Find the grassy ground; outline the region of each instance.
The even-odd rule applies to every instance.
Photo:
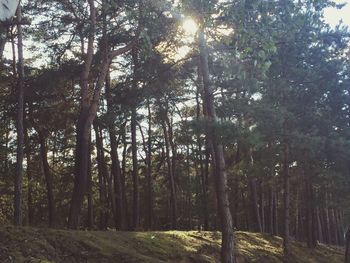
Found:
[[[159,232],[119,232],[109,231],[105,232],[73,231],[45,229],[2,227],[0,231],[0,263],[17,262],[40,263],[58,262],[56,263],[85,262],[93,263],[142,262],[156,263],[161,262],[181,263],[202,262],[219,262],[220,234],[216,232],[198,232],[194,231],[188,232],[177,231]],[[238,258],[237,263],[279,263],[284,262],[307,263],[343,263],[343,249],[320,245],[317,249],[311,250],[307,249],[305,245],[297,242],[293,243],[293,255],[283,262],[281,238],[246,232],[236,232],[236,254]]]

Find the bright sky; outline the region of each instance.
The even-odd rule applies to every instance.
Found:
[[[339,10],[335,8],[327,8],[324,13],[325,17],[325,21],[331,25],[333,27],[334,27],[338,24],[340,20],[342,20],[344,24],[348,26],[350,29],[350,0],[335,0],[336,3],[339,4],[345,3],[347,5],[343,7],[343,8]]]

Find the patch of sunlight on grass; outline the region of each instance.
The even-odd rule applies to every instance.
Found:
[[[5,249],[7,257],[11,256],[16,262],[46,262],[84,262],[88,259],[90,263],[113,262],[117,259],[120,262],[146,262],[150,263],[165,262],[220,262],[220,252],[221,236],[220,232],[198,231],[135,232],[99,231],[74,231],[47,229],[2,227],[0,231],[0,247]],[[280,263],[284,262],[293,263],[342,263],[344,250],[338,247],[320,245],[315,249],[308,249],[304,243],[292,242],[292,255],[287,260],[283,258],[282,238],[270,235],[237,231],[235,235],[235,241],[236,255],[244,260],[239,262],[252,263]],[[0,263],[2,258],[0,252]]]

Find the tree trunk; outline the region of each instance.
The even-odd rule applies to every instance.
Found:
[[[324,243],[324,240],[322,231],[322,227],[320,215],[320,211],[319,207],[316,207],[316,213],[317,227],[317,231],[318,235],[317,236],[318,240],[320,243]]]
[[[137,230],[139,226],[139,188],[138,190],[139,185],[138,170],[137,149],[136,126],[136,122],[137,122],[136,118],[137,116],[136,109],[134,108],[132,109],[131,124],[131,140],[132,146],[131,144],[132,150],[132,168],[133,190],[133,230]]]
[[[90,101],[89,86],[89,77],[93,59],[94,49],[96,18],[96,12],[94,0],[88,0],[90,12],[89,20],[90,26],[86,55],[83,70],[81,74],[81,91],[82,95],[81,110],[77,120],[76,129],[75,165],[75,169],[74,174],[75,174],[73,191],[68,220],[68,228],[77,229],[79,225],[81,208],[87,188],[88,163],[89,141],[92,121],[88,122],[89,116]],[[96,112],[91,112],[91,116],[90,119],[94,119]]]
[[[331,224],[332,234],[334,238],[333,240],[334,240],[333,244],[336,245],[340,244],[339,243],[338,233],[337,228],[337,221],[335,215],[334,209],[332,207],[330,211],[331,219]]]
[[[274,191],[273,206],[273,212],[274,210],[273,217],[273,235],[279,235],[279,231],[278,218],[278,195],[277,191]]]
[[[172,227],[172,229],[177,229],[177,211],[176,196],[176,192],[174,176],[173,172],[173,164],[171,160],[170,153],[170,149],[169,134],[167,126],[165,119],[167,117],[164,117],[162,122],[164,138],[165,142],[165,147],[166,159],[167,163],[168,177],[170,189],[170,204],[171,212],[170,216]],[[165,111],[164,115],[166,115],[168,111]]]
[[[260,216],[258,200],[257,193],[256,179],[254,178],[252,178],[248,181],[250,181],[251,195],[252,199],[252,205],[254,213],[255,219],[256,231],[262,233],[261,217]]]
[[[47,194],[48,206],[49,214],[48,219],[50,228],[51,227],[53,227],[55,223],[55,204],[53,192],[53,181],[47,157],[47,152],[46,139],[43,133],[43,131],[37,130],[39,139],[40,147],[41,158],[42,162],[46,185]]]
[[[274,201],[274,193],[272,188],[270,188],[269,205],[269,233],[272,235],[274,232]]]
[[[32,164],[30,152],[30,142],[29,140],[27,130],[25,133],[25,139],[26,149],[25,154],[26,152],[26,160],[27,166],[26,173],[27,173],[28,187],[27,204],[28,210],[28,224],[29,226],[33,225],[34,213],[33,194],[33,185],[32,168]],[[6,157],[7,159],[7,154]]]
[[[83,201],[83,199],[87,189],[88,161],[89,144],[90,132],[90,126],[86,127],[87,111],[82,111],[79,116],[77,125],[76,130],[77,130],[76,139],[75,162],[75,176],[73,192],[70,209],[68,221],[68,227],[72,229],[77,229],[79,225],[81,208]]]
[[[126,220],[124,211],[124,207],[122,193],[123,186],[122,183],[122,178],[120,163],[118,155],[118,144],[117,140],[114,126],[113,121],[109,121],[108,125],[108,129],[110,141],[111,153],[111,162],[112,160],[111,172],[113,179],[114,184],[115,200],[116,220],[115,224],[117,230],[126,230]],[[113,104],[111,92],[110,74],[108,73],[107,75],[105,88],[106,92],[107,106],[107,112],[111,120],[114,120],[112,108],[112,102]]]
[[[344,245],[344,227],[342,218],[341,213],[341,211],[340,210],[336,210],[336,212],[338,223],[338,233],[339,241],[339,245],[342,246]]]
[[[87,185],[88,155],[88,149],[91,126],[96,116],[102,88],[106,79],[111,61],[117,56],[127,52],[135,45],[139,33],[135,36],[134,40],[129,43],[125,46],[115,50],[109,51],[107,35],[104,30],[102,38],[103,38],[101,51],[102,57],[98,66],[96,81],[93,85],[89,85],[89,78],[93,60],[96,28],[96,15],[95,0],[88,0],[90,11],[90,23],[88,41],[88,45],[85,62],[81,76],[82,107],[78,118],[76,132],[75,171],[75,178],[71,204],[68,221],[68,227],[74,229],[78,228],[80,212]],[[93,90],[89,88],[93,86]]]
[[[118,147],[115,133],[114,128],[110,126],[109,129],[110,142],[111,146],[112,171],[111,171],[113,178],[114,182],[115,200],[116,206],[115,204],[116,214],[116,229],[119,230],[126,230],[126,220],[124,210],[123,198],[122,197],[123,192],[122,179],[120,163],[117,150]]]
[[[309,248],[315,248],[317,244],[315,236],[315,217],[313,209],[313,188],[310,176],[312,175],[310,174],[305,173],[306,178],[305,179],[305,189],[306,209],[306,232],[307,244]]]
[[[136,136],[137,114],[137,105],[135,101],[132,106],[131,119],[131,137],[132,159],[132,168],[133,190],[133,229],[136,230],[139,228],[140,215],[139,198],[139,188],[138,190],[139,184],[138,168],[137,151],[137,140]],[[132,90],[136,96],[137,91],[138,73],[139,68],[138,57],[138,51],[135,47],[132,51],[133,69],[133,81]]]
[[[265,200],[264,190],[261,182],[260,184],[260,207],[261,213],[260,211],[261,217],[261,226],[262,232],[265,232],[266,231],[265,226],[265,207],[264,198]]]
[[[88,188],[87,195],[88,205],[87,226],[89,230],[93,230],[94,226],[94,222],[93,205],[93,192],[92,171],[91,152],[92,151],[91,146],[92,148],[91,141],[91,136],[90,138],[89,146],[88,161]]]
[[[350,263],[350,228],[349,228],[346,233],[345,236],[345,263]]]
[[[208,196],[207,198],[208,190],[208,185],[206,173],[205,166],[203,162],[202,147],[202,142],[199,131],[196,135],[198,151],[197,158],[199,162],[200,170],[200,175],[199,179],[200,185],[201,206],[202,222],[204,230],[208,230],[209,219],[208,210]],[[201,116],[201,112],[200,107],[201,107],[199,98],[200,94],[200,84],[202,83],[201,79],[202,79],[200,71],[200,68],[198,68],[198,77],[199,81],[196,93],[196,118],[198,122]]]
[[[295,239],[298,240],[299,240],[299,194],[298,185],[296,190],[295,205],[295,233],[294,231],[295,235]]]
[[[287,256],[290,254],[290,213],[289,209],[290,205],[290,189],[289,160],[289,147],[288,142],[284,142],[283,155],[283,167],[284,189],[284,224],[283,241],[284,255]]]
[[[21,5],[19,5],[17,11],[17,18],[18,26],[17,24],[18,34],[18,77],[19,75],[18,84],[18,90],[17,121],[16,125],[17,131],[17,145],[16,166],[16,170],[14,186],[14,226],[22,226],[22,189],[23,169],[23,165],[24,151],[23,147],[24,143],[24,129],[23,125],[24,115],[24,79],[25,77],[24,72],[23,49],[23,36],[21,23],[22,19],[22,12]]]
[[[124,210],[121,212],[125,214],[122,216],[126,219],[126,223],[125,227],[127,227],[127,229],[131,229],[131,225],[129,213],[128,202],[126,194],[126,190],[125,179],[127,174],[126,169],[127,148],[126,133],[126,127],[124,127],[122,137],[123,144],[122,163],[122,171],[121,175],[122,175],[121,179],[122,183],[122,199]]]
[[[146,159],[147,169],[146,179],[147,181],[147,208],[146,227],[148,229],[153,229],[153,190],[152,169],[152,115],[151,111],[150,102],[151,101],[147,100],[148,118],[148,132],[147,151],[147,155]]]
[[[203,181],[203,192],[205,197],[204,218],[204,228],[205,230],[209,230],[210,228],[210,223],[209,204],[209,180],[210,160],[210,154],[207,140],[205,143],[205,157],[204,162]]]
[[[326,191],[325,196],[325,206],[324,210],[325,224],[325,238],[327,243],[329,244],[333,243],[332,242],[330,227],[330,220],[329,216],[328,201],[328,195]]]
[[[107,224],[108,218],[107,220],[108,210],[108,204],[107,187],[110,192],[109,196],[111,203],[114,222],[115,222],[115,207],[113,207],[114,203],[114,195],[110,191],[112,187],[109,177],[107,165],[105,159],[103,147],[103,141],[99,127],[96,120],[94,123],[94,127],[96,140],[97,160],[98,168],[98,172],[100,195],[101,208],[100,219],[101,224],[100,225],[101,230],[107,230]]]
[[[222,144],[219,141],[215,128],[213,128],[206,132],[212,149],[212,155],[215,165],[215,187],[219,214],[221,221],[222,240],[221,253],[221,263],[232,263],[235,261],[234,252],[234,244],[233,227],[227,190],[227,179],[225,169],[224,149]],[[214,103],[214,96],[212,87],[210,82],[210,78],[208,60],[208,50],[204,32],[204,21],[202,21],[198,34],[199,39],[200,61],[200,66],[202,74],[204,93],[203,101],[205,101],[206,112],[207,114],[207,119],[212,122],[216,122],[217,120]]]

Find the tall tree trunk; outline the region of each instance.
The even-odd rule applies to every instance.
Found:
[[[28,224],[29,226],[33,225],[34,213],[33,194],[33,183],[32,166],[30,143],[27,130],[26,130],[25,134],[25,138],[26,150],[25,149],[27,167],[26,171],[28,184],[27,202],[28,212]],[[6,157],[4,158],[7,158],[7,154]]]
[[[273,218],[274,212],[274,204],[273,206],[274,200],[274,195],[273,190],[274,189],[270,188],[269,195],[269,233],[272,235],[274,232],[274,216]]]
[[[307,244],[309,248],[315,248],[317,244],[315,236],[315,217],[313,209],[313,186],[311,180],[311,174],[309,174],[305,173],[305,189],[306,209],[306,232]]]
[[[186,207],[188,214],[188,229],[191,230],[193,229],[193,217],[192,208],[193,210],[192,203],[192,182],[191,173],[190,154],[190,146],[188,145],[187,144],[186,161],[187,165],[186,166],[188,182],[187,200],[188,204]],[[192,147],[192,151],[193,153],[193,149]]]
[[[147,100],[148,118],[148,132],[147,151],[147,155],[146,159],[147,165],[147,172],[146,176],[147,184],[147,208],[146,227],[148,229],[152,229],[153,227],[153,190],[152,169],[152,116],[150,102],[151,101]]]
[[[120,163],[117,150],[118,147],[115,133],[114,128],[110,126],[109,128],[109,132],[111,148],[112,170],[111,172],[113,177],[115,197],[116,222],[116,229],[119,230],[126,230],[125,223],[126,225],[126,220],[124,210],[123,197],[122,199],[123,190],[121,170]]]
[[[339,243],[337,228],[337,223],[335,215],[334,208],[331,208],[330,210],[331,226],[333,238],[333,243],[334,245],[338,245]]]
[[[264,198],[265,200],[264,190],[261,182],[260,184],[260,207],[261,213],[260,211],[261,217],[261,226],[262,232],[265,232],[266,231],[265,226],[265,207]]]
[[[37,131],[38,133],[40,148],[41,157],[43,168],[45,178],[47,195],[48,205],[49,214],[48,219],[50,228],[51,227],[53,227],[55,223],[55,204],[53,192],[53,181],[52,177],[47,156],[47,150],[46,139],[42,131],[38,129]]]
[[[203,178],[203,192],[206,199],[205,200],[205,204],[204,219],[205,217],[204,226],[205,230],[209,230],[210,228],[210,223],[209,204],[209,182],[210,162],[210,154],[207,139],[204,147],[205,147],[204,151],[205,151],[204,165]]]
[[[290,207],[290,189],[289,160],[289,146],[287,141],[284,142],[283,153],[283,167],[284,189],[284,222],[283,243],[284,253],[287,257],[290,253],[290,213],[289,209]]]
[[[202,200],[201,204],[202,210],[202,220],[204,230],[208,230],[209,225],[208,204],[208,183],[206,173],[206,164],[205,166],[203,162],[202,147],[202,142],[201,137],[199,131],[196,135],[198,150],[197,158],[199,162],[200,170],[200,175],[199,179],[200,185],[200,195]],[[199,98],[200,94],[200,89],[203,89],[202,85],[202,79],[201,75],[200,68],[198,68],[198,81],[196,93],[196,118],[199,122],[201,115],[201,109],[200,111],[201,106]]]
[[[76,139],[75,162],[75,176],[73,192],[70,209],[68,221],[68,227],[72,229],[77,229],[79,225],[81,208],[83,201],[83,199],[87,189],[88,161],[89,142],[90,134],[90,127],[86,127],[87,111],[82,111],[78,119],[76,130],[77,130]]]
[[[222,240],[221,247],[221,263],[232,263],[235,261],[234,252],[234,245],[233,226],[227,190],[227,179],[225,169],[224,148],[220,141],[214,127],[207,132],[210,142],[212,150],[212,155],[215,165],[215,187],[219,214],[221,221]],[[204,32],[204,21],[202,20],[198,34],[200,57],[200,66],[202,74],[204,92],[203,92],[207,116],[206,116],[209,121],[213,122],[217,121],[216,113],[214,103],[214,96],[212,87],[210,82],[210,78],[208,60],[208,50]]]
[[[21,23],[22,21],[22,12],[21,5],[19,5],[17,11],[17,18],[18,26],[17,24],[18,34],[18,77],[19,75],[18,84],[18,90],[17,121],[16,125],[17,131],[17,144],[16,167],[16,171],[14,185],[14,225],[18,226],[22,226],[22,189],[23,169],[23,165],[24,151],[23,147],[24,143],[24,129],[23,125],[24,115],[24,77],[25,79],[24,71],[23,48],[23,36]]]
[[[317,226],[317,230],[318,236],[317,234],[318,240],[320,243],[324,243],[324,240],[322,231],[322,227],[320,215],[320,211],[319,207],[316,207],[316,214]]]
[[[325,239],[328,244],[331,244],[332,242],[330,226],[329,210],[328,205],[328,194],[326,191],[325,196],[325,206],[324,210],[325,224]]]
[[[139,228],[140,215],[139,198],[139,181],[138,168],[137,147],[136,129],[137,123],[137,107],[136,103],[132,103],[134,104],[132,108],[131,117],[131,137],[132,159],[132,168],[133,190],[133,229],[135,230]],[[132,49],[133,71],[133,91],[135,95],[137,91],[138,73],[139,68],[138,57],[138,52],[137,48]]]
[[[107,214],[108,209],[107,196],[107,190],[106,179],[108,176],[108,172],[106,163],[103,150],[103,142],[101,136],[99,127],[96,120],[95,120],[94,125],[95,134],[96,142],[97,161],[98,177],[99,190],[100,200],[100,227],[99,225],[100,230],[106,230],[107,228]]]
[[[118,144],[117,140],[114,126],[112,120],[108,124],[108,129],[110,141],[111,151],[111,162],[112,160],[111,173],[113,178],[114,186],[115,197],[116,221],[116,230],[126,230],[126,220],[124,211],[123,196],[122,190],[123,188],[122,182],[122,178],[120,163],[118,155]],[[106,80],[106,87],[107,111],[110,117],[110,119],[114,120],[113,116],[114,114],[112,110],[112,102],[113,104],[111,92],[110,74],[108,73]]]
[[[262,233],[261,217],[260,216],[258,200],[257,193],[256,179],[254,178],[250,178],[250,179],[251,197],[252,206],[254,214],[255,223],[256,227],[256,231]]]
[[[339,241],[339,245],[342,246],[344,245],[344,228],[343,221],[341,216],[341,212],[338,208],[336,211],[336,212],[338,224],[338,233]]]
[[[173,164],[171,160],[170,151],[169,133],[165,119],[167,117],[164,117],[162,123],[164,137],[165,143],[165,148],[167,167],[168,173],[168,177],[170,188],[170,204],[171,212],[170,216],[172,227],[172,229],[177,229],[177,214],[176,193],[175,182],[174,177]],[[167,111],[165,111],[163,115],[167,115]]]
[[[93,190],[92,173],[91,151],[92,152],[91,146],[92,148],[91,141],[91,135],[90,137],[88,159],[88,186],[87,193],[88,207],[87,222],[87,226],[89,230],[92,230],[94,227],[94,221],[93,202]]]
[[[139,32],[132,41],[125,46],[115,50],[109,51],[107,35],[103,32],[102,50],[101,48],[102,57],[98,66],[97,76],[94,85],[89,85],[89,79],[93,61],[96,27],[96,15],[95,0],[88,0],[90,11],[90,21],[88,42],[85,62],[81,77],[82,105],[76,127],[75,173],[74,186],[68,220],[68,227],[74,229],[78,228],[79,222],[80,212],[86,190],[87,184],[88,157],[89,139],[91,130],[91,126],[96,116],[102,88],[106,79],[111,61],[116,57],[129,51],[135,44],[138,38]],[[90,90],[92,86],[94,90]]]
[[[77,120],[76,129],[75,163],[75,172],[74,185],[68,220],[68,227],[72,229],[77,229],[79,225],[81,208],[87,188],[88,163],[89,141],[91,129],[91,123],[88,121],[89,117],[90,97],[89,90],[89,78],[93,60],[96,23],[96,12],[94,0],[88,0],[90,15],[89,17],[90,27],[88,39],[87,50],[85,56],[84,68],[81,74],[81,91],[82,95],[81,110]],[[92,112],[92,121],[94,118],[94,112]]]
[[[131,224],[130,220],[129,211],[128,202],[126,194],[126,188],[125,179],[127,174],[126,169],[127,148],[126,133],[126,127],[124,127],[122,137],[123,146],[122,159],[122,178],[121,176],[122,184],[122,198],[124,210],[121,212],[125,214],[122,216],[126,219],[126,223],[125,227],[127,227],[127,229],[131,229]]]
[[[345,263],[350,263],[350,228],[348,228],[347,232],[346,230],[345,239]]]
[[[139,226],[139,191],[138,186],[139,188],[138,168],[137,151],[137,147],[136,128],[136,124],[137,120],[136,119],[137,114],[135,108],[132,109],[131,124],[131,131],[132,163],[132,168],[133,190],[133,230],[137,230]]]
[[[274,210],[273,217],[273,223],[274,221],[273,228],[273,235],[279,235],[278,212],[278,192],[276,191],[274,191],[273,206],[273,212]]]

